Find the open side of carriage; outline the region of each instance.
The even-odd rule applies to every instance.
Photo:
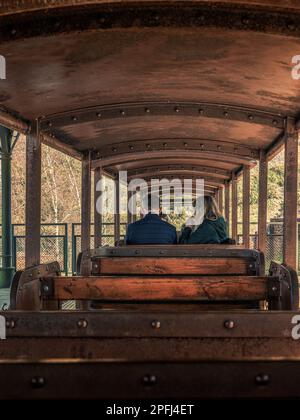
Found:
[[[0,398],[128,398],[283,397],[300,396],[297,384],[300,375],[299,344],[292,332],[299,314],[298,280],[296,271],[297,229],[297,194],[299,103],[299,83],[291,77],[291,60],[300,50],[300,7],[294,0],[287,0],[284,7],[272,0],[248,1],[122,1],[69,1],[41,2],[32,0],[26,4],[15,1],[4,2],[0,7],[0,52],[7,60],[7,80],[0,85],[0,116],[2,145],[12,137],[12,129],[27,135],[26,241],[26,269],[16,274],[12,284],[10,310],[1,313],[6,319],[7,339],[0,342]],[[116,179],[116,191],[120,188],[117,176],[119,171],[127,171],[128,181],[137,177],[149,182],[153,177],[204,179],[204,191],[216,197],[230,223],[233,240],[237,238],[237,177],[243,175],[243,245],[110,247],[101,247],[101,214],[94,212],[94,246],[91,250],[91,178],[94,171],[94,186],[104,175]],[[68,277],[61,276],[58,262],[40,263],[41,147],[43,142],[82,161],[82,193],[81,252],[78,262],[78,273]],[[264,264],[266,241],[268,161],[283,147],[285,152],[284,248],[283,264],[272,262],[267,275]],[[249,249],[250,169],[257,164],[259,168],[258,250]],[[120,200],[116,194],[115,241],[120,239]],[[60,305],[67,300],[76,301],[77,311],[63,311]],[[100,192],[94,187],[95,211]]]

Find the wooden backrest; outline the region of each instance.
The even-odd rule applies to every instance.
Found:
[[[178,246],[174,246],[138,247],[134,246],[121,248],[112,248],[108,247],[95,250],[91,257],[92,265],[92,275],[162,275],[250,275],[260,275],[264,274],[264,266],[263,255],[257,251],[253,250],[248,250],[241,247],[226,245],[214,245]]]

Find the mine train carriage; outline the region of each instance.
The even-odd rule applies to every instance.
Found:
[[[10,308],[0,313],[5,322],[6,339],[0,341],[0,399],[71,399],[242,398],[277,398],[300,397],[299,299],[297,269],[297,188],[300,97],[297,57],[300,53],[300,6],[296,0],[281,2],[273,0],[171,1],[54,0],[4,1],[0,4],[0,130],[3,180],[8,180],[11,155],[16,132],[26,135],[26,269],[15,273],[11,286]],[[128,182],[140,177],[148,184],[152,178],[204,179],[204,192],[216,198],[230,226],[232,239],[237,241],[237,185],[239,176],[243,175],[243,245],[104,246],[101,212],[96,211],[100,193],[96,186],[104,175],[115,180],[117,201],[114,222],[114,239],[118,244],[121,234],[118,171],[127,171]],[[71,276],[62,276],[58,262],[41,263],[40,242],[41,198],[41,149],[43,143],[82,161],[81,252],[78,257],[78,270]],[[265,268],[267,232],[267,178],[269,161],[284,148],[284,186],[283,259]],[[250,170],[257,165],[259,170],[258,240],[254,250],[250,245]],[[11,246],[7,213],[2,213],[2,252],[7,276],[11,271]],[[91,236],[92,204],[94,208],[94,232]],[[66,303],[71,301],[74,309],[66,310]],[[9,198],[9,184],[4,182],[4,187]],[[134,221],[129,213],[127,222]]]

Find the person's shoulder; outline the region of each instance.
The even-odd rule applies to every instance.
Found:
[[[164,220],[161,220],[162,223],[167,227],[171,229],[176,231],[176,227],[170,223]]]

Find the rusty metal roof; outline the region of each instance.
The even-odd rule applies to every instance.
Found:
[[[161,173],[165,176],[191,174],[215,180],[221,184],[242,165],[251,165],[258,158],[260,149],[267,149],[281,139],[287,115],[298,119],[300,108],[300,81],[291,79],[292,56],[300,54],[300,5],[298,1],[208,1],[80,1],[32,1],[2,1],[0,8],[0,52],[7,60],[7,80],[0,82],[0,121],[26,132],[26,123],[33,125],[37,119],[45,142],[78,157],[88,150],[92,152],[93,166],[102,166],[112,172],[128,168],[129,176]]]

